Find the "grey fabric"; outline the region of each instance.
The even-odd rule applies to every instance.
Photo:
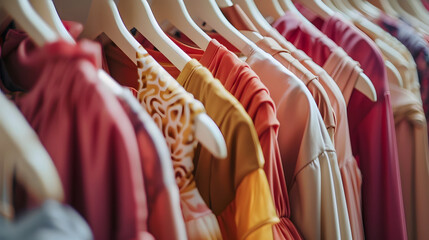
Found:
[[[0,239],[3,240],[67,240],[90,240],[94,238],[89,227],[85,221],[75,210],[68,206],[63,205],[55,201],[48,200],[39,208],[27,212],[12,221],[0,216]]]

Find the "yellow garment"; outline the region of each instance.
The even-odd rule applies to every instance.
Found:
[[[195,167],[195,179],[199,190],[204,200],[217,216],[223,237],[227,239],[273,239],[272,225],[279,222],[269,188],[267,178],[263,170],[264,159],[256,131],[250,118],[242,106],[231,94],[227,92],[219,81],[213,78],[212,74],[195,60],[191,60],[184,68],[177,80],[187,91],[193,94],[195,98],[201,101],[205,106],[207,113],[219,127],[225,139],[228,150],[228,157],[224,159],[216,159],[205,149],[199,145],[194,161]]]

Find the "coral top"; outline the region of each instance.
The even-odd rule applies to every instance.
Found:
[[[38,48],[21,32],[9,30],[2,45],[2,57],[11,78],[25,93],[15,94],[14,101],[35,131],[54,162],[62,182],[65,193],[65,202],[73,207],[87,220],[96,239],[154,239],[147,231],[147,207],[139,153],[135,132],[124,110],[114,95],[97,78],[98,58],[100,49],[96,44],[84,41],[74,45],[63,42],[48,43],[42,48]]]
[[[353,92],[348,105],[348,112],[353,150],[363,175],[362,193],[363,203],[363,215],[366,239],[392,239],[406,239],[406,228],[399,171],[395,132],[386,72],[382,55],[372,40],[354,26],[335,15],[325,21],[313,16],[307,10],[302,13],[310,19],[319,29],[341,47],[355,60],[359,62],[364,72],[371,80],[375,87],[378,99],[375,104],[356,91]],[[376,131],[380,134],[374,135]]]
[[[216,122],[223,134],[228,148],[228,158],[223,160],[215,159],[205,148],[199,148],[196,161],[196,175],[198,187],[206,201],[217,215],[224,239],[273,239],[273,225],[279,222],[271,196],[267,178],[263,170],[263,156],[252,121],[238,101],[226,91],[220,82],[214,78],[210,72],[194,59],[187,64],[177,80],[185,89],[191,93],[205,105],[208,115]]]

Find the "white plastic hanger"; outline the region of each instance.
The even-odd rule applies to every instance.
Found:
[[[358,0],[348,0],[351,5],[352,5],[358,10],[362,13],[371,17],[374,18],[378,17],[380,14],[380,10],[375,7],[367,2],[368,1]]]
[[[51,28],[57,34],[63,39],[71,43],[75,43],[74,39],[73,38],[68,32],[62,23],[56,11],[55,6],[52,0],[30,0],[31,5],[38,14]]]
[[[206,22],[210,27],[214,29],[229,42],[241,52],[245,54],[249,50],[248,46],[253,45],[253,43],[235,28],[231,24],[225,17],[219,8],[214,0],[185,0],[186,7],[192,18],[197,22]],[[253,37],[257,38],[262,39],[262,35],[252,32],[249,37]],[[220,5],[223,7],[232,6],[232,2],[228,1],[223,3],[227,5]]]
[[[11,206],[11,188],[13,173],[16,172],[17,178],[36,201],[41,202],[48,199],[53,199],[59,201],[63,201],[64,195],[61,182],[55,167],[49,155],[38,140],[37,136],[20,113],[12,103],[10,103],[0,92],[0,126],[0,137],[0,155],[0,170],[1,174],[0,181],[0,186],[2,190],[0,193],[0,211],[8,217],[13,217],[13,210]],[[38,46],[42,46],[47,43],[55,41],[59,38],[36,13],[27,0],[4,0],[0,2],[0,8],[4,11],[0,15],[2,21],[10,17],[16,21],[20,26]]]
[[[100,35],[100,34],[104,33],[132,60],[136,60],[136,54],[138,53],[143,55],[147,52],[140,47],[140,43],[131,35],[125,27],[122,21],[117,8],[113,0],[92,0],[88,18],[84,26],[83,31],[79,37],[82,38],[94,39]]]
[[[48,26],[33,9],[28,1],[29,0],[2,0],[0,3],[0,8],[4,11],[0,18],[2,21],[6,19],[7,15],[13,18],[18,24],[30,37],[38,46],[42,46],[46,43],[56,41],[59,37],[55,32],[51,30]]]
[[[173,42],[162,30],[154,17],[149,5],[146,0],[120,0],[117,5],[123,21],[126,26],[130,29],[134,27],[162,53],[166,56],[169,61],[181,71],[182,71],[185,66],[191,59],[188,55]]]
[[[326,20],[327,19],[332,16],[333,16],[335,12],[331,9],[324,3],[320,0],[298,0],[298,2],[315,13],[319,16]]]
[[[390,61],[386,60],[385,59],[385,63],[387,75],[389,82],[389,83],[393,84],[402,88],[403,86],[403,80],[398,70]]]
[[[12,218],[14,214],[12,206],[12,192],[11,190],[13,174],[16,173],[17,180],[23,185],[37,203],[41,203],[48,199],[53,199],[61,202],[64,198],[64,194],[60,178],[53,162],[49,155],[40,142],[37,136],[16,107],[0,92],[0,131],[0,189],[0,210],[7,218]]]
[[[197,24],[193,21],[188,12],[183,1],[184,0],[156,0],[151,3],[150,6],[159,24],[167,20],[193,41],[200,49],[206,50],[207,46],[208,46],[211,39],[206,33],[199,28]]]

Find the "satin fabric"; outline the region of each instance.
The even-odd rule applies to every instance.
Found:
[[[208,114],[218,125],[224,136],[228,149],[228,159],[216,159],[206,150],[202,147],[198,149],[195,161],[197,183],[203,196],[207,196],[206,200],[217,215],[224,239],[273,239],[272,226],[279,222],[270,192],[266,175],[262,168],[264,163],[262,151],[258,139],[256,131],[250,118],[237,100],[227,92],[220,82],[214,78],[210,72],[194,59],[187,64],[177,80],[185,89],[191,93],[205,105]],[[220,204],[224,193],[227,188],[234,188],[235,195],[224,209]]]
[[[356,91],[352,91],[348,105],[348,117],[353,153],[359,165],[364,180],[362,184],[363,214],[365,237],[369,239],[392,238],[406,238],[406,231],[398,164],[398,160],[393,117],[387,83],[386,73],[383,60],[379,52],[370,41],[357,31],[334,16],[323,24],[321,19],[309,17],[309,12],[301,12],[317,25],[317,20],[322,32],[329,37],[359,62],[364,72],[372,81],[376,89],[378,101],[374,103]],[[324,35],[310,30],[302,25],[292,13],[288,13],[275,23],[276,28],[289,40],[307,53],[317,63],[323,66],[328,58],[324,58],[327,47],[319,47]],[[308,46],[310,41],[318,41],[316,45]],[[351,83],[348,89],[352,89]]]
[[[52,158],[60,176],[65,193],[65,202],[75,208],[88,222],[96,239],[154,239],[147,231],[147,207],[138,146],[133,128],[125,112],[115,97],[97,78],[96,67],[100,65],[99,59],[100,49],[96,44],[83,41],[75,46],[61,41],[47,44],[42,48],[36,48],[24,34],[14,30],[9,30],[3,42],[2,57],[5,61],[10,77],[26,92],[19,95],[15,93],[14,101],[38,135],[42,143]]]
[[[320,83],[326,91],[332,105],[335,115],[336,125],[336,129],[333,142],[335,147],[346,199],[353,239],[364,239],[362,216],[361,211],[361,187],[362,179],[360,171],[352,154],[349,131],[348,125],[346,104],[341,91],[333,79],[329,76],[325,70],[313,62],[306,54],[299,50],[292,49],[292,54],[296,57],[290,64],[295,64],[297,60],[305,70],[308,71],[318,77]],[[275,57],[281,63],[286,60],[286,52],[290,52],[283,48],[272,38],[266,36],[266,40],[258,42],[258,46]],[[285,62],[284,66],[292,66]],[[297,70],[302,69],[298,65]]]

